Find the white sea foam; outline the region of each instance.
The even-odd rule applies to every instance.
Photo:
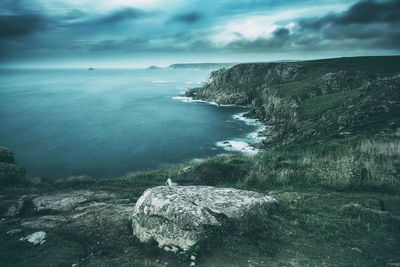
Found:
[[[248,134],[245,138],[229,140],[219,141],[215,143],[215,146],[223,149],[230,152],[240,152],[245,154],[252,155],[256,154],[261,151],[250,144],[252,143],[256,143],[261,141],[265,139],[265,137],[259,134],[266,129],[266,126],[261,123],[258,119],[248,118],[243,115],[247,112],[242,112],[231,116],[235,120],[239,120],[250,126],[257,126],[256,130]],[[218,106],[222,107],[233,106],[239,106],[237,105],[222,105],[215,102],[211,102],[200,100],[195,100],[191,97],[180,96],[176,96],[171,99],[178,100],[184,102],[191,102],[204,103]],[[212,148],[213,150],[216,148]]]
[[[171,99],[178,100],[184,102],[201,103],[209,104],[212,105],[220,107],[240,107],[245,108],[244,106],[240,106],[233,104],[219,104],[215,102],[211,101],[207,101],[194,99],[192,97],[180,96],[175,96]]]
[[[195,100],[191,97],[179,96],[174,96],[176,97],[172,97],[172,99],[177,100],[184,102],[202,103],[203,103],[219,106],[223,106],[221,105],[220,105],[215,102],[210,102],[202,100]]]
[[[234,152],[240,152],[246,154],[253,155],[258,153],[260,151],[256,148],[255,148],[248,143],[247,140],[241,139],[236,139],[232,140],[222,141],[216,142],[216,146],[222,148],[227,151]]]
[[[198,85],[203,84],[203,82],[195,81],[189,81],[185,82],[185,84],[190,85]]]

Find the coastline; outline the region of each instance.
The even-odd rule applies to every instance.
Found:
[[[245,155],[253,155],[257,154],[263,150],[254,146],[266,138],[266,137],[260,135],[260,133],[266,129],[266,126],[259,121],[258,119],[248,118],[243,115],[248,112],[241,112],[236,114],[232,115],[232,120],[239,120],[248,125],[254,126],[258,127],[255,130],[247,134],[246,137],[218,141],[214,144],[216,148],[220,148],[228,152],[234,152],[241,153]],[[189,103],[202,103],[216,106],[221,107],[236,107],[247,108],[246,106],[242,106],[233,104],[219,104],[215,102],[211,102],[202,100],[193,99],[193,97],[179,96],[175,96],[171,99]]]

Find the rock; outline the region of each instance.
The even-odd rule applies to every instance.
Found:
[[[41,231],[37,232],[36,232],[24,238],[19,239],[22,241],[26,241],[25,240],[29,242],[35,244],[33,245],[42,244],[47,240],[45,240],[46,236],[47,236],[45,232]]]
[[[62,224],[67,223],[67,218],[61,215],[46,215],[34,219],[24,220],[21,222],[21,226],[35,229],[42,228],[53,228]]]
[[[190,259],[192,260],[190,261],[195,261],[196,259],[197,258],[193,255],[191,255]]]
[[[191,262],[190,265],[191,266],[195,266],[196,265],[195,262]]]
[[[114,194],[101,191],[78,190],[69,192],[46,194],[40,196],[36,195],[29,198],[30,205],[26,206],[23,210],[28,212],[29,216],[24,216],[19,219],[20,225],[26,229],[47,229],[52,232],[61,230],[64,232],[81,238],[85,240],[96,240],[95,246],[102,247],[107,246],[106,250],[110,247],[116,246],[122,242],[127,242],[132,238],[130,234],[130,227],[134,205],[129,199],[120,199]]]
[[[169,178],[168,178],[166,182],[166,185],[169,186],[177,186],[178,184],[174,182]]]
[[[10,149],[2,146],[0,146],[0,162],[3,163],[15,163],[13,153]]]
[[[13,235],[17,233],[23,232],[22,231],[22,229],[14,229],[7,231],[6,234]]]
[[[15,204],[9,207],[7,213],[4,215],[7,217],[13,217],[19,215],[27,200],[28,202],[33,196],[37,196],[35,195],[22,195]]]
[[[193,166],[186,166],[188,167],[184,167],[182,170],[183,173],[187,173],[193,170]]]
[[[153,239],[157,241],[160,248],[171,247],[178,247],[185,250],[210,236],[212,230],[223,226],[225,220],[241,220],[253,215],[261,214],[277,204],[277,200],[272,197],[255,192],[240,190],[229,188],[217,188],[209,186],[160,186],[146,190],[137,202],[134,209],[132,222],[133,234],[137,236],[141,242],[147,242]]]
[[[0,180],[12,179],[16,179],[21,178],[25,176],[25,169],[21,166],[15,163],[13,152],[9,149],[5,147],[0,146]]]
[[[108,193],[102,192],[95,192],[84,190],[79,191],[75,191],[68,193],[54,194],[39,196],[32,199],[32,204],[33,202],[34,208],[38,211],[44,210],[63,211],[67,211],[71,210],[86,201],[91,200],[101,200],[113,197],[113,195]]]
[[[13,163],[8,163],[0,162],[0,179],[14,179],[21,178],[25,176],[25,169],[21,166],[17,164]]]

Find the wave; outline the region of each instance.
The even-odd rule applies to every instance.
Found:
[[[245,108],[244,106],[240,106],[233,104],[219,104],[215,102],[211,101],[198,100],[191,98],[193,97],[179,96],[175,96],[171,99],[178,100],[184,102],[199,103],[203,103],[212,105],[220,107],[240,107]]]
[[[199,85],[204,83],[205,82],[193,81],[189,81],[185,82],[185,84],[190,85]]]
[[[266,138],[265,136],[261,136],[260,133],[266,129],[266,126],[261,123],[258,119],[249,118],[244,116],[247,112],[242,112],[237,114],[232,115],[233,120],[239,120],[250,126],[257,126],[256,130],[248,134],[247,134],[246,138],[240,138],[229,140],[219,141],[215,143],[215,147],[225,149],[225,151],[234,152],[238,152],[250,155],[254,155],[262,151],[250,144],[260,142]],[[211,102],[202,100],[196,100],[191,97],[181,96],[175,96],[171,99],[178,100],[183,102],[200,103],[204,103],[221,107],[235,106],[239,107],[246,108],[245,106],[240,106],[232,104],[224,105],[219,104],[215,102]],[[215,150],[215,148],[210,149]]]
[[[227,151],[234,152],[239,152],[250,155],[254,155],[258,153],[259,151],[260,150],[250,145],[247,140],[239,139],[235,139],[233,140],[229,140],[216,142],[215,146],[222,148]]]

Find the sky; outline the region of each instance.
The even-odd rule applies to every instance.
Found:
[[[297,60],[349,56],[376,55],[400,55],[400,0],[202,0],[5,0],[0,1],[0,67],[100,67],[105,68],[134,67],[146,67],[150,65],[167,66],[174,63],[205,62],[251,62],[285,60]]]

